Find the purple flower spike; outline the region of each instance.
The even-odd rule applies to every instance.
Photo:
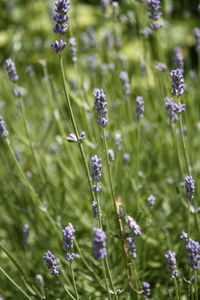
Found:
[[[10,81],[15,82],[20,78],[18,77],[16,69],[15,64],[12,60],[13,59],[8,58],[7,60],[6,58],[5,64],[8,74],[10,78]]]
[[[163,72],[167,70],[167,66],[163,63],[159,62],[155,65],[155,67],[158,71]]]
[[[94,201],[92,203],[92,214],[95,219],[98,220],[98,208],[97,203],[98,202]],[[101,209],[100,211],[100,218],[102,216]]]
[[[72,224],[70,222],[67,227],[63,230],[62,231],[63,235],[64,247],[65,250],[71,250],[73,249],[73,245],[74,239],[75,229],[74,229]]]
[[[140,31],[140,32],[143,36],[148,37],[152,34],[152,29],[149,27],[147,27]]]
[[[193,195],[195,191],[195,183],[192,177],[193,176],[186,176],[185,179],[185,183],[186,195],[186,199],[189,200],[193,199],[194,197]]]
[[[170,73],[171,78],[172,90],[172,94],[175,96],[181,96],[184,92],[185,87],[184,84],[184,80],[183,75],[181,71],[182,70],[177,69],[176,70],[172,70]]]
[[[189,261],[189,265],[192,269],[197,270],[199,269],[200,265],[200,245],[199,243],[195,241],[190,238],[189,241],[189,242],[186,246],[187,257]]]
[[[153,23],[149,25],[150,28],[155,31],[158,30],[164,26],[158,22],[153,22]]]
[[[107,255],[106,250],[106,236],[105,232],[98,228],[94,228],[93,233],[93,244],[94,250],[95,248],[94,255],[95,259],[100,260],[104,259]]]
[[[178,121],[178,114],[182,113],[185,109],[185,104],[181,104],[181,103],[178,104],[173,102],[173,99],[171,98],[166,97],[164,100],[165,106],[166,111],[169,118],[170,122],[174,123]]]
[[[94,185],[93,184],[92,190],[95,192],[100,192],[101,188],[102,187],[98,184]]]
[[[182,239],[185,245],[188,243],[188,234],[184,232],[182,232],[182,235],[180,237],[181,241]]]
[[[116,151],[120,151],[121,149],[121,144],[122,140],[121,135],[120,133],[116,133],[115,136]]]
[[[101,127],[105,127],[108,123],[108,112],[106,108],[107,104],[106,99],[106,97],[104,93],[103,89],[96,89],[94,93],[95,105],[96,110],[99,116],[99,118],[97,122]]]
[[[103,15],[103,17],[104,19],[108,17],[107,12],[107,11],[109,4],[110,1],[108,0],[101,0],[101,4]]]
[[[101,176],[101,170],[102,168],[101,159],[96,155],[92,157],[91,160],[91,173],[92,179],[93,181],[97,181],[98,182],[100,180]]]
[[[152,209],[155,204],[155,200],[156,200],[155,196],[151,195],[150,195],[147,200],[147,205],[149,210],[153,210]]]
[[[129,230],[137,236],[140,236],[141,234],[140,227],[137,223],[132,217],[128,216],[126,219],[126,223],[128,226]]]
[[[173,252],[169,251],[168,252],[165,256],[166,260],[166,265],[167,263],[168,268],[171,272],[170,276],[174,279],[176,279],[178,276],[178,272],[176,268],[176,260],[175,255],[177,255]]]
[[[149,18],[154,20],[158,20],[161,17],[162,13],[158,11],[161,9],[160,2],[160,0],[147,0],[147,7],[148,5],[147,11],[151,12],[150,13]]]
[[[113,150],[111,149],[109,149],[108,152],[108,157],[110,162],[113,162],[115,158],[115,155]]]
[[[128,251],[130,255],[130,257],[134,259],[135,258],[137,257],[136,250],[135,240],[133,238],[129,237],[128,237],[126,241],[126,242],[128,246]]]
[[[13,92],[16,97],[20,97],[22,94],[22,92],[20,88],[16,89],[14,89]]]
[[[146,296],[150,296],[151,292],[150,288],[150,284],[147,282],[143,282],[142,287],[143,293],[142,294]]]
[[[144,103],[143,98],[142,96],[137,96],[136,101],[136,117],[139,121],[140,120],[143,118],[144,107]]]
[[[56,40],[54,44],[51,44],[51,48],[57,53],[60,53],[66,46],[66,42],[63,42],[63,40],[60,40],[60,45],[59,42]]]
[[[63,25],[59,24],[56,24],[54,28],[54,32],[58,34],[63,34],[67,31],[68,27],[68,25],[67,24]]]
[[[43,257],[46,263],[47,268],[50,269],[51,269],[51,273],[52,275],[59,274],[59,267],[53,254],[49,251],[47,251],[44,256],[45,257]]]
[[[5,138],[6,136],[7,138],[8,132],[6,129],[5,123],[1,115],[0,118],[0,135]]]
[[[180,51],[180,47],[175,47],[173,51],[173,64],[175,68],[180,70],[183,74],[184,70],[184,60],[182,55]]]

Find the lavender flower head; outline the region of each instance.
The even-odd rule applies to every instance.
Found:
[[[6,58],[5,64],[9,77],[10,77],[10,81],[15,82],[19,79],[19,75],[18,77],[16,69],[15,64],[12,60],[13,59],[8,58],[7,60]]]
[[[0,133],[1,137],[3,137],[4,138],[8,136],[8,131],[6,129],[5,123],[1,115],[0,118]]]
[[[182,113],[185,109],[185,104],[181,104],[181,103],[178,104],[173,102],[173,99],[171,98],[166,97],[164,100],[165,108],[170,121],[170,122],[174,123],[178,121],[178,114]]]
[[[175,254],[176,256],[175,252],[171,252],[170,249],[166,255],[165,254],[166,261],[166,265],[167,263],[168,268],[171,272],[170,276],[174,279],[176,279],[178,276],[178,272],[176,268],[176,261]]]
[[[143,98],[142,96],[137,96],[136,101],[136,117],[139,121],[140,120],[143,118],[144,107],[144,103]]]
[[[100,260],[104,259],[107,255],[106,250],[106,236],[105,232],[98,228],[94,228],[93,233],[93,244],[94,250],[95,248],[94,255],[95,259]]]
[[[123,89],[125,95],[129,95],[130,93],[130,85],[128,76],[127,72],[122,71],[120,74],[120,77]]]
[[[184,80],[181,70],[177,69],[176,70],[172,70],[170,73],[171,78],[172,90],[172,94],[175,96],[181,96],[184,92],[185,87],[184,86]]]
[[[107,12],[108,7],[110,2],[109,0],[101,0],[101,5],[103,14],[103,18],[107,18],[108,17]]]
[[[147,282],[143,282],[141,290],[142,288],[143,292],[142,294],[145,296],[150,296],[151,292],[150,288],[150,284]],[[146,297],[143,298],[146,299]]]
[[[199,243],[195,241],[190,238],[189,241],[189,242],[186,246],[187,257],[189,261],[189,265],[192,269],[197,270],[199,269],[200,265],[200,245]]]
[[[76,62],[77,60],[76,54],[77,50],[76,46],[76,42],[75,38],[71,37],[69,40],[69,46],[70,54],[72,61],[72,62]]]
[[[60,40],[60,42],[56,40],[52,45],[51,43],[51,47],[56,53],[60,53],[66,46],[66,42],[63,42],[63,40]]]
[[[106,97],[104,93],[103,89],[96,89],[94,93],[95,105],[96,110],[99,116],[99,118],[97,122],[101,127],[105,127],[108,123],[108,112],[106,108],[107,104],[106,99]]]
[[[129,237],[128,237],[126,241],[126,242],[128,246],[128,251],[130,255],[130,257],[134,259],[135,258],[137,257],[136,250],[135,240],[133,238]]]
[[[143,36],[148,37],[152,34],[152,30],[149,26],[147,27],[140,31],[140,32]]]
[[[193,199],[194,197],[193,195],[195,191],[195,183],[192,177],[193,176],[186,176],[185,179],[185,183],[186,195],[186,199],[189,200]]]
[[[98,220],[98,206],[96,201],[93,201],[92,204],[92,214],[95,219]],[[100,211],[100,218],[102,216],[101,209]]]
[[[182,239],[185,245],[188,243],[188,234],[184,232],[183,231],[180,237],[181,241]]]
[[[43,276],[40,274],[36,274],[36,280],[39,286],[39,287],[43,287],[44,283]]]
[[[54,17],[54,21],[57,23],[54,28],[54,32],[60,34],[64,34],[68,28],[68,26],[66,23],[64,26],[64,23],[68,21],[69,17],[67,14],[70,8],[70,1],[68,0],[57,0],[57,2],[55,2],[56,9],[55,10],[56,14]]]
[[[92,180],[98,182],[100,180],[101,176],[101,170],[102,168],[101,159],[96,155],[92,157],[91,160],[91,174]]]
[[[194,28],[193,32],[195,40],[196,48],[197,52],[199,52],[200,50],[200,28],[196,27],[197,28]]]
[[[64,247],[65,250],[71,250],[73,249],[73,245],[74,239],[75,229],[74,229],[72,224],[70,222],[67,227],[63,230],[62,231],[63,235]]]
[[[116,151],[120,151],[121,149],[121,144],[122,140],[121,135],[120,133],[116,133],[115,136]]]
[[[117,1],[113,1],[112,4],[112,8],[114,21],[116,19],[119,13],[119,3]]]
[[[160,0],[147,0],[147,10],[150,14],[149,13],[149,18],[154,20],[155,21],[159,21],[157,20],[161,17],[162,13],[158,11],[161,9],[160,2]],[[161,28],[162,26],[161,24],[157,22],[152,22],[154,23],[150,24],[150,28],[153,30],[157,30]]]
[[[90,55],[89,57],[88,55],[87,64],[89,69],[89,73],[92,78],[95,74],[95,67],[96,69],[95,60],[95,55]]]
[[[95,46],[96,48],[97,42],[94,31],[92,27],[89,27],[88,30],[88,35],[90,46],[90,47],[94,48]]]
[[[124,153],[123,156],[123,161],[124,165],[128,165],[127,164],[130,160],[130,154],[128,153]]]
[[[175,68],[180,70],[183,74],[184,70],[184,60],[182,55],[180,51],[180,47],[175,47],[173,51],[173,64]]]
[[[153,210],[152,209],[155,204],[155,200],[156,200],[155,196],[151,195],[150,195],[147,200],[147,205],[149,210]]]
[[[44,256],[44,258],[43,256],[45,262],[48,269],[51,269],[51,273],[52,275],[59,274],[59,267],[53,254],[49,251],[47,251]]]
[[[128,226],[129,230],[137,236],[140,236],[141,234],[141,232],[140,227],[137,223],[132,217],[128,216],[127,218],[126,216],[126,223]]]

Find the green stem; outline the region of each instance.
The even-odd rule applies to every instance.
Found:
[[[189,166],[189,162],[186,148],[184,136],[183,131],[182,121],[182,117],[180,113],[179,117],[179,121],[181,136],[182,143],[184,154],[185,162],[187,170],[189,176],[191,176],[191,174]]]
[[[65,285],[60,276],[58,274],[58,277],[62,285],[66,292],[69,296],[71,299],[76,300],[73,296],[68,290]]]
[[[198,294],[198,271],[194,272],[196,273],[195,276],[195,300],[198,300],[199,299]]]
[[[115,292],[116,292],[115,289],[111,275],[110,268],[109,267],[107,257],[105,260],[105,264],[109,279],[112,289],[113,293],[114,291],[115,299],[118,300],[118,297]]]
[[[24,295],[27,299],[32,300],[32,298],[28,296],[26,292],[11,278],[1,266],[0,265],[0,270],[7,278],[20,292]]]
[[[73,128],[75,132],[77,138],[78,140],[79,135],[73,112],[69,95],[68,95],[66,83],[64,70],[62,58],[61,52],[59,55],[60,61],[60,65],[62,77],[63,84],[65,96],[69,110],[70,115],[72,123]],[[81,143],[79,143],[79,147],[84,164],[85,169],[88,180],[89,185],[91,194],[93,199],[94,202],[95,200],[95,198],[94,193],[92,189],[92,183],[89,170],[86,159],[85,153],[83,147]]]
[[[181,175],[181,178],[184,178],[184,175],[182,165],[180,151],[178,143],[178,139],[176,131],[176,128],[173,128],[172,124],[170,121],[171,129],[172,130],[176,145],[177,154],[179,166]]]
[[[137,170],[136,174],[138,173],[140,165],[140,160],[139,162],[140,156],[140,121],[138,122],[137,135],[137,162],[136,166],[137,166],[136,170]]]
[[[176,296],[176,300],[179,300],[179,295],[178,286],[177,279],[174,279],[175,290]]]
[[[109,291],[109,286],[108,286],[106,274],[104,264],[105,263],[101,262],[102,269],[105,282],[106,288],[108,294],[108,298],[111,300],[112,299],[110,294]]]
[[[135,261],[133,261],[134,276],[135,277],[136,289],[139,290],[139,286],[138,281],[137,271]],[[139,295],[137,292],[137,299],[139,299]]]
[[[98,220],[99,228],[102,229],[102,225],[100,211],[100,204],[98,192],[96,194],[97,204],[98,216]]]
[[[77,300],[79,300],[79,297],[76,285],[75,276],[74,278],[74,273],[72,265],[72,263],[70,263],[70,272],[71,270],[72,279],[74,290],[76,297]]]
[[[188,210],[187,225],[188,239],[189,242],[190,236],[190,202],[188,199]]]

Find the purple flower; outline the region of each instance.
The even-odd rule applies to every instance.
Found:
[[[192,177],[193,176],[186,176],[185,179],[185,183],[186,195],[186,199],[189,200],[193,199],[194,197],[193,195],[195,191],[195,183]]]
[[[163,27],[163,25],[158,22],[154,22],[148,26],[150,27],[150,28],[155,31]]]
[[[147,0],[147,8],[148,6],[147,11],[149,11],[150,12],[149,17],[150,19],[157,20],[161,17],[162,13],[158,11],[161,9],[160,2],[160,0]]]
[[[101,127],[105,127],[108,123],[108,112],[106,108],[107,104],[106,99],[106,97],[104,93],[103,89],[96,89],[94,93],[95,105],[96,110],[99,116],[99,118],[97,122]]]
[[[182,55],[180,51],[180,47],[175,47],[173,50],[173,64],[175,68],[180,70],[183,74],[184,68],[184,60]]]
[[[149,210],[153,210],[152,209],[155,204],[155,200],[156,200],[155,196],[151,195],[150,195],[147,200],[147,205]]]
[[[82,132],[79,137],[78,140],[80,144],[84,139],[85,137],[85,132]]]
[[[178,104],[173,102],[173,99],[171,98],[166,97],[164,100],[165,106],[166,111],[168,116],[170,120],[170,122],[174,123],[178,121],[178,114],[182,113],[185,109],[185,104],[181,104],[181,103]]]
[[[128,226],[129,230],[137,236],[140,236],[141,234],[140,227],[137,223],[132,217],[128,216],[127,218],[126,216],[126,223]]]
[[[92,78],[95,74],[95,67],[96,69],[95,60],[95,55],[90,55],[89,57],[88,55],[87,64],[88,64],[89,72],[89,73]]]
[[[183,231],[180,237],[181,241],[182,239],[185,245],[188,243],[188,234],[184,232]]]
[[[72,224],[70,222],[67,227],[66,226],[64,230],[62,230],[63,235],[64,247],[65,250],[71,250],[73,249],[73,245],[74,239],[75,229],[74,229]]]
[[[140,32],[143,36],[148,37],[151,35],[152,31],[153,30],[149,27],[147,27],[140,31]]]
[[[63,40],[60,40],[60,44],[57,40],[53,43],[55,44],[51,44],[51,47],[55,52],[60,53],[66,46],[66,42],[63,42]]]
[[[113,150],[111,149],[109,149],[108,152],[108,157],[110,162],[113,162],[115,158],[115,155]]]
[[[15,64],[12,60],[13,59],[8,58],[7,60],[6,58],[5,64],[8,74],[10,78],[10,81],[15,82],[20,78],[18,77],[16,69]]]
[[[125,95],[129,95],[130,93],[130,85],[128,76],[127,72],[122,71],[120,74],[120,77],[123,89]]]
[[[168,268],[171,272],[170,276],[174,279],[176,279],[178,276],[178,272],[176,268],[176,261],[175,254],[176,256],[175,252],[167,251],[169,252],[165,255],[166,261],[166,265],[167,263]]]
[[[73,253],[69,254],[71,253],[66,253],[65,256],[66,260],[71,263],[74,259],[76,257],[81,257],[77,254]]]
[[[128,153],[124,153],[123,156],[123,161],[124,165],[128,165],[127,164],[130,160],[130,154]]]
[[[155,65],[155,67],[158,71],[163,72],[167,70],[167,66],[163,63],[159,62]]]
[[[37,282],[40,287],[43,287],[44,283],[43,276],[40,274],[36,274],[36,278],[35,276]]]
[[[19,89],[14,89],[13,92],[16,97],[20,97],[22,94],[21,88],[17,88]]]
[[[151,291],[150,288],[150,284],[147,282],[143,282],[142,287],[143,293],[142,294],[146,296],[150,296]]]
[[[120,151],[121,149],[121,144],[122,140],[121,135],[120,133],[116,133],[115,136],[116,151]]]
[[[57,2],[55,2],[56,9],[55,10],[58,14],[63,15],[64,15],[69,11],[70,7],[70,1],[68,0],[57,0]]]
[[[144,103],[143,98],[142,96],[137,96],[136,101],[136,117],[139,121],[140,120],[143,118],[144,107]]]
[[[195,40],[196,48],[196,49],[199,53],[200,49],[200,28],[196,27],[197,28],[194,28],[193,32]]]
[[[101,188],[102,187],[98,184],[94,185],[93,184],[92,190],[95,192],[100,192]]]
[[[130,255],[131,258],[135,258],[137,257],[136,250],[135,240],[133,238],[129,237],[128,237],[126,241],[126,242],[128,246],[128,251]]]
[[[57,23],[54,27],[54,32],[60,35],[64,34],[67,30],[68,29],[68,25],[63,23],[68,22],[69,17],[67,14],[70,8],[70,0],[58,0],[55,3],[56,8],[55,9],[56,14],[53,18],[56,23]],[[59,46],[59,42],[57,41],[53,44],[51,46],[55,52],[56,51],[58,53],[66,47],[66,43],[61,40]]]
[[[184,88],[185,90],[183,75],[181,71],[182,70],[177,69],[176,70],[172,70],[170,73],[171,78],[172,90],[172,94],[175,96],[181,96],[184,92]]]
[[[187,257],[189,261],[189,266],[195,270],[199,270],[198,269],[200,266],[200,245],[199,243],[195,241],[190,238],[189,241],[189,242],[186,246]]]
[[[117,1],[113,1],[112,4],[112,6],[113,16],[114,19],[115,21],[119,13],[119,3]]]
[[[105,43],[107,50],[110,50],[111,49],[113,45],[113,41],[111,33],[108,31],[106,31],[105,34]]]
[[[94,201],[92,203],[92,214],[94,218],[98,220],[98,208],[97,203],[98,202]],[[102,216],[101,209],[100,211],[100,218]]]
[[[93,233],[93,244],[94,250],[95,248],[94,255],[95,259],[100,260],[104,259],[107,255],[106,250],[106,236],[105,232],[98,228],[94,228]]]
[[[101,176],[101,170],[102,168],[101,159],[96,155],[92,157],[91,160],[91,176],[93,181],[97,181],[98,182],[100,180]]]
[[[44,256],[43,258],[44,258],[46,265],[48,269],[51,269],[51,273],[52,275],[59,274],[59,267],[53,254],[49,251],[47,251]]]
[[[7,137],[8,133],[8,131],[6,129],[5,123],[2,116],[0,116],[0,135],[3,137]]]
[[[69,48],[72,61],[72,62],[76,62],[77,60],[76,54],[77,50],[76,46],[76,42],[75,38],[71,37],[69,40]]]
[[[30,229],[29,225],[28,224],[24,224],[22,229],[23,233],[24,245],[26,246],[28,244],[28,240]]]
[[[68,136],[67,140],[72,143],[76,142],[75,143],[77,142],[77,138],[75,134],[73,133],[72,133]]]
[[[35,75],[35,71],[33,65],[29,65],[28,67],[27,65],[26,72],[30,74],[29,75],[30,77],[34,77]]]

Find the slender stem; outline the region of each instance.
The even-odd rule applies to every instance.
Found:
[[[140,165],[140,160],[139,162],[140,156],[140,121],[138,122],[137,135],[137,159],[136,157],[137,161],[136,166],[137,166],[136,170],[137,170],[136,174],[138,173]]]
[[[109,286],[108,286],[106,274],[104,264],[105,263],[101,262],[102,269],[105,282],[106,288],[108,294],[108,298],[111,299],[112,299],[110,294],[109,291]]]
[[[69,95],[68,94],[66,83],[64,70],[62,58],[62,54],[60,52],[59,56],[60,60],[60,65],[62,77],[63,84],[65,95],[65,96],[69,110],[70,115],[72,123],[73,128],[75,132],[77,138],[78,140],[79,135],[73,112]],[[89,184],[90,188],[91,196],[92,194],[93,201],[95,201],[95,198],[94,193],[92,189],[92,183],[89,170],[86,159],[85,153],[83,147],[81,143],[79,143],[79,147],[84,164],[85,169]]]
[[[138,281],[137,271],[135,261],[133,261],[134,276],[135,278],[136,289],[139,290],[139,286]],[[139,299],[139,295],[137,292],[137,299]]]
[[[58,277],[62,285],[66,292],[69,296],[71,299],[76,300],[73,296],[68,290],[65,285],[60,276],[58,274]]]
[[[74,278],[74,273],[72,265],[72,263],[70,263],[70,269],[72,277],[73,284],[74,290],[76,297],[77,300],[79,300],[79,297],[76,285],[75,276]]]
[[[188,199],[188,210],[187,225],[188,239],[189,242],[190,236],[190,202]]]
[[[109,267],[107,257],[105,260],[105,264],[109,279],[111,286],[115,296],[115,299],[118,300],[118,297],[115,292],[116,292],[115,289],[111,275],[110,268]]]
[[[172,123],[170,122],[172,133],[173,131],[173,134],[176,144],[177,155],[178,159],[179,165],[181,176],[182,179],[184,176],[182,165],[181,157],[180,152],[180,151],[178,143],[178,139],[176,131],[176,128],[173,128]]]
[[[98,220],[99,228],[102,229],[101,215],[100,210],[100,204],[98,192],[96,192],[97,206],[98,216]]]
[[[182,143],[184,152],[184,156],[186,165],[187,173],[188,171],[189,176],[191,176],[191,174],[189,166],[189,162],[186,148],[184,136],[183,131],[182,121],[182,117],[180,113],[179,117],[179,121],[181,136]]]
[[[174,279],[175,290],[176,296],[176,300],[179,300],[179,295],[178,286],[177,279]]]
[[[196,273],[195,276],[195,300],[198,300],[199,299],[198,294],[198,271],[194,272]]]
[[[10,279],[10,282],[25,296],[26,296],[27,299],[32,300],[32,298],[28,296],[24,290],[9,276],[4,269],[0,266],[0,271],[6,276],[9,281]]]

